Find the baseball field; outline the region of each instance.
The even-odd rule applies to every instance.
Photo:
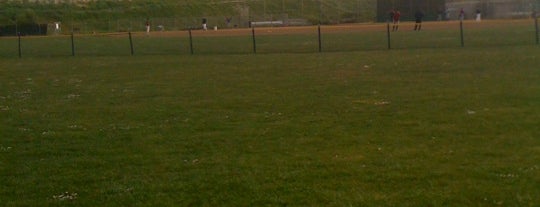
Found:
[[[398,32],[391,33],[391,49],[387,48],[386,24],[325,26],[321,28],[322,52],[318,51],[318,27],[255,28],[256,52],[253,47],[252,30],[244,29],[209,31],[192,31],[193,56],[191,51],[188,31],[143,33],[133,32],[133,56],[127,34],[74,34],[75,56],[72,56],[70,35],[21,38],[21,58],[18,57],[18,38],[0,38],[0,143],[0,203],[4,206],[538,206],[540,202],[540,48],[535,43],[535,29],[531,19],[502,21],[466,22],[464,26],[464,47],[460,41],[459,22],[425,23],[421,32],[412,31],[413,24],[404,22]]]

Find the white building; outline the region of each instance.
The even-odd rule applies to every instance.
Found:
[[[493,19],[502,18],[526,18],[530,17],[534,8],[534,0],[446,0],[446,6],[449,18],[452,19],[457,19],[460,11],[462,8],[465,12],[465,19],[474,19],[477,9],[481,12],[483,18]]]

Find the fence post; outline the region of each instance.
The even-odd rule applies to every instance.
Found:
[[[194,53],[193,45],[192,30],[191,27],[188,31],[189,35],[190,47],[190,52],[192,56]]]
[[[75,52],[74,39],[74,34],[75,33],[71,32],[71,42],[72,56],[75,56]]]
[[[19,32],[17,33],[18,37],[18,55],[20,59],[22,57],[21,44],[21,33]]]
[[[539,31],[538,22],[538,18],[535,10],[534,15],[535,23],[536,39],[536,43],[537,45],[540,44]]]
[[[387,22],[387,45],[388,49],[391,49],[391,43],[390,28],[390,24],[391,23]]]
[[[318,29],[318,39],[319,53],[322,52],[322,38],[321,29],[321,25],[319,22]]]
[[[252,35],[253,47],[253,51],[255,55],[257,52],[256,43],[255,28],[252,24]]]
[[[461,43],[461,47],[464,47],[464,41],[463,26],[463,22],[464,21],[460,20],[460,33]]]
[[[130,44],[131,53],[132,57],[134,54],[134,50],[133,45],[132,36],[131,32],[128,32]]]

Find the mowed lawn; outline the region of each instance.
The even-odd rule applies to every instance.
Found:
[[[521,46],[379,50],[354,52],[212,55],[169,55],[64,57],[2,58],[0,67],[0,201],[3,206],[536,206],[540,204],[540,58],[538,46]]]

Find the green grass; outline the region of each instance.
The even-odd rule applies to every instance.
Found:
[[[538,127],[540,95],[540,78],[538,46],[495,46],[488,47],[420,48],[325,53],[245,54],[217,55],[213,53],[190,56],[186,50],[172,55],[129,55],[129,49],[107,50],[113,56],[85,55],[70,57],[55,49],[54,55],[17,58],[1,56],[0,71],[0,200],[4,206],[498,206],[534,206],[540,204],[540,131]],[[111,41],[106,47],[115,48],[119,41]],[[73,195],[73,199],[60,199],[62,194]],[[95,45],[91,37],[83,46]],[[33,49],[48,51],[40,46]]]

